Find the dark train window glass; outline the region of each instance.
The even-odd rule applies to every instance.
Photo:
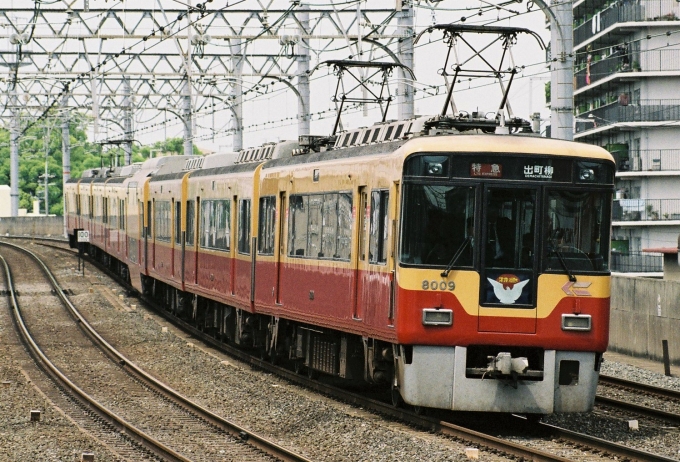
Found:
[[[146,236],[146,228],[144,225],[144,209],[143,202],[139,201],[138,208],[139,206],[139,226],[141,229],[141,238],[145,238]]]
[[[485,255],[486,268],[499,268],[526,269],[533,268],[534,254],[534,234],[536,191],[524,189],[490,189],[488,193],[485,207],[487,215],[487,245]]]
[[[175,208],[175,223],[174,221],[175,227],[175,233],[174,240],[176,245],[181,245],[181,202],[174,202]]]
[[[322,217],[322,230],[321,251],[319,256],[329,258],[339,258],[336,252],[337,248],[338,216],[338,193],[323,194]]]
[[[273,255],[274,251],[275,222],[276,212],[276,200],[275,196],[269,196],[260,198],[259,219],[258,242],[258,251],[260,254]]]
[[[155,231],[155,236],[156,240],[167,242],[170,242],[171,238],[171,205],[169,201],[154,201],[154,211],[155,215],[154,219]]]
[[[548,191],[547,198],[547,216],[545,220],[544,241],[544,270],[565,271],[565,267],[574,272],[583,271],[608,271],[610,215],[609,208],[611,201],[611,192],[602,192],[558,191]]]
[[[195,201],[191,200],[186,202],[186,234],[185,241],[186,245],[190,246],[194,246],[195,220]]]
[[[405,175],[410,176],[433,177],[448,177],[449,173],[449,156],[418,156],[410,158],[407,162],[405,168]]]
[[[384,190],[374,190],[371,194],[370,219],[369,256],[369,263],[378,264],[385,264],[387,259],[388,218],[388,202],[389,192]]]
[[[337,245],[336,255],[338,260],[350,260],[351,252],[352,228],[353,221],[352,216],[352,192],[344,192],[338,194],[338,222]]]
[[[320,194],[308,196],[308,219],[307,242],[307,250],[306,255],[313,257],[323,257],[321,250],[322,222],[322,215],[323,195]]]
[[[239,200],[238,221],[238,249],[239,253],[250,254],[250,216],[251,208],[249,199]]]
[[[308,196],[297,196],[290,196],[289,205],[288,240],[289,256],[305,256],[307,248],[308,204]]]
[[[536,189],[511,189],[489,188],[486,195],[484,206],[486,220],[483,233],[485,245],[482,249],[485,269],[481,279],[482,289],[480,302],[484,305],[497,306],[502,305],[533,306],[535,298],[535,279],[533,271],[535,262],[536,242],[535,224],[536,220]]]
[[[349,260],[351,248],[352,216],[352,198],[351,193],[325,193],[327,194],[304,195],[291,196],[289,201],[288,234],[288,247],[290,256],[319,258],[341,260]]]
[[[208,248],[214,247],[214,236],[216,236],[215,225],[213,219],[214,211],[213,213],[214,205],[213,201],[206,200],[201,203],[200,242],[201,247]]]
[[[201,210],[200,243],[201,247],[219,250],[230,250],[230,206],[231,202],[228,200],[206,200],[201,203]]]
[[[126,220],[125,200],[120,200],[119,203],[119,227],[121,230],[125,230],[126,228],[125,224]]]
[[[400,259],[402,263],[444,267],[450,263],[454,255],[460,252],[454,267],[469,267],[473,265],[473,254],[475,230],[474,212],[475,208],[475,187],[465,186],[415,184],[406,184],[404,188],[404,198],[402,215],[403,223],[400,251]]]

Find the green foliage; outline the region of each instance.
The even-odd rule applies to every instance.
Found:
[[[49,214],[63,215],[62,136],[61,124],[57,119],[49,118],[42,124],[37,124],[28,129],[19,142],[19,188],[20,192],[19,207],[32,211],[34,198],[40,199],[40,212],[44,214],[44,177],[46,167],[49,178],[48,185]],[[74,118],[69,125],[71,162],[71,177],[79,178],[84,170],[114,165],[117,156],[120,166],[124,158],[122,148],[116,146],[103,149],[101,145],[88,142],[85,130],[85,120],[81,118]],[[154,156],[183,154],[183,138],[174,138],[142,147],[136,144],[132,146],[132,162],[142,162],[150,157],[153,150]],[[10,157],[9,130],[0,127],[0,184],[10,185]],[[194,145],[194,154],[201,153]],[[49,136],[47,150],[45,143]]]

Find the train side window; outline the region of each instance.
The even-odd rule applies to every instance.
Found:
[[[174,204],[175,208],[174,219],[174,228],[175,232],[174,241],[176,245],[181,245],[181,202],[177,200]]]
[[[308,197],[297,195],[290,197],[289,201],[288,246],[290,256],[305,256],[307,245],[308,209]]]
[[[160,241],[170,242],[171,238],[171,205],[169,201],[155,201],[154,206],[155,220],[154,218],[155,232],[155,238]]]
[[[239,200],[238,221],[238,249],[239,253],[250,254],[250,201],[249,199]]]
[[[195,201],[191,200],[186,202],[186,235],[185,239],[186,245],[190,246],[194,245],[195,219]]]
[[[139,210],[139,225],[141,229],[141,238],[145,238],[146,236],[146,228],[144,225],[144,209],[143,202],[139,201],[139,206],[138,204]]]
[[[326,258],[339,258],[337,251],[338,216],[338,193],[328,193],[323,195],[322,216],[322,225],[321,254]]]
[[[258,253],[266,255],[273,255],[274,251],[275,222],[276,200],[276,196],[269,196],[260,198],[259,217],[258,244]]]
[[[213,219],[215,226],[214,225],[215,239],[215,248],[222,250],[230,250],[231,232],[231,221],[230,217],[231,215],[230,210],[231,200],[215,200],[214,203],[214,215]]]
[[[307,241],[307,250],[306,255],[313,257],[323,257],[324,255],[321,249],[322,223],[322,213],[323,195],[318,194],[314,195],[310,195],[308,199],[308,218]]]
[[[352,209],[353,207],[351,191],[338,194],[338,222],[337,245],[337,259],[350,261],[351,251],[352,231],[353,219]]]
[[[206,200],[201,203],[201,216],[200,243],[201,247],[222,250],[229,250],[230,236],[230,200]],[[187,225],[189,225],[189,219],[187,219]]]
[[[126,212],[125,205],[125,201],[124,199],[119,201],[119,227],[121,230],[125,230],[125,222]]]
[[[213,201],[206,200],[201,203],[200,235],[200,246],[204,248],[208,248],[212,247],[214,243],[212,238],[213,234],[214,222],[212,224],[213,218]]]
[[[385,264],[387,259],[388,218],[388,208],[389,192],[386,190],[374,190],[371,194],[369,252],[369,263],[376,264]]]

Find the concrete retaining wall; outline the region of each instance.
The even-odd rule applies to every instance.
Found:
[[[52,237],[63,237],[64,233],[64,218],[60,216],[51,216],[47,217],[0,217],[0,236],[10,235],[43,237],[47,236]]]
[[[670,360],[673,364],[680,365],[680,281],[674,281],[634,277],[613,276],[611,285],[610,350],[630,355],[658,360],[663,360],[662,340],[668,340]]]

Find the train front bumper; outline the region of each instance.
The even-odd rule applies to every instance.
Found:
[[[407,364],[404,355],[397,356],[398,379],[401,395],[406,403],[419,406],[464,411],[549,414],[556,412],[583,412],[592,410],[599,374],[599,355],[593,352],[577,352],[548,350],[544,351],[542,379],[510,381],[488,377],[468,377],[466,373],[467,347],[414,346]]]

